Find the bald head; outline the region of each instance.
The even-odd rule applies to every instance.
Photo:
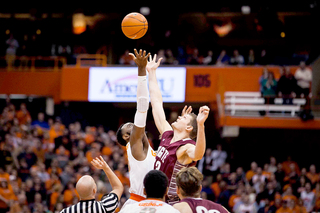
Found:
[[[76,189],[79,195],[81,200],[83,200],[94,199],[97,189],[94,179],[91,176],[87,175],[83,175],[78,181],[76,185]]]

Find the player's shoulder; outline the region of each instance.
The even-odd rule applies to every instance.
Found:
[[[161,139],[165,139],[171,137],[173,137],[174,131],[172,130],[166,130],[168,131],[164,131],[161,135]]]

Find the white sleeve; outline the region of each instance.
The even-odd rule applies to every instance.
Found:
[[[134,125],[138,127],[145,127],[146,123],[147,113],[149,106],[149,94],[147,85],[147,81],[146,76],[138,76],[137,95],[137,110],[134,119]]]

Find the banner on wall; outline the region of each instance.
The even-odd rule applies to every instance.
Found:
[[[138,72],[136,67],[92,67],[89,71],[89,79],[88,98],[89,102],[136,102],[137,80]],[[159,67],[157,70],[157,74],[158,84],[162,94],[163,102],[185,102],[186,67]]]

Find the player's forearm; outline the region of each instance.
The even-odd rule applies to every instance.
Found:
[[[205,152],[206,147],[206,143],[205,130],[204,124],[198,124],[197,135],[197,139],[195,149],[194,157],[194,161],[201,160]]]
[[[123,186],[120,180],[119,179],[111,169],[110,167],[107,167],[103,168],[103,170],[105,173],[109,181],[112,188],[112,190],[118,189],[123,191]]]
[[[156,74],[155,72],[151,72],[153,73],[149,73],[149,90],[151,102],[152,105],[159,103],[157,104],[162,104],[162,95],[157,81]]]
[[[146,67],[144,66],[138,66],[138,76],[146,76]]]

